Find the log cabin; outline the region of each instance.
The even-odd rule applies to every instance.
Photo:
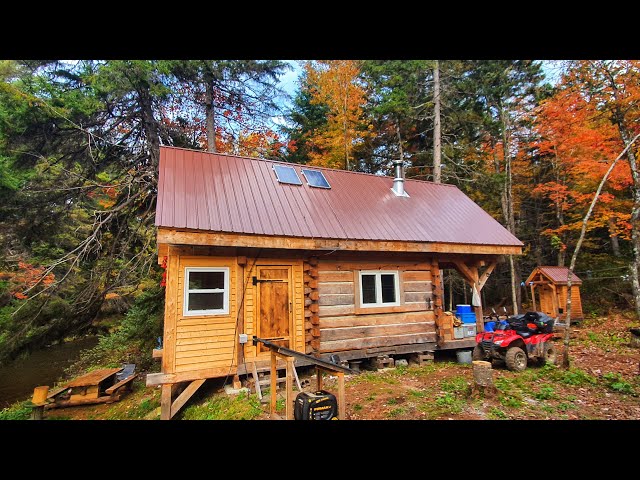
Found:
[[[161,418],[170,419],[206,378],[233,377],[268,368],[269,351],[252,342],[253,335],[322,359],[336,353],[343,361],[377,356],[431,352],[439,348],[473,347],[475,338],[453,340],[444,327],[442,268],[455,268],[479,294],[501,256],[522,254],[522,243],[455,186],[405,178],[401,162],[395,162],[395,177],[384,176],[161,146],[156,217],[158,260],[166,269],[166,286],[163,346],[154,356],[161,357],[161,373],[147,375],[147,385],[162,385]],[[474,306],[478,332],[483,330],[482,306]],[[174,400],[177,384],[188,385]]]
[[[540,311],[552,317],[557,317],[563,322],[566,318],[567,295],[568,291],[567,285],[569,269],[567,267],[551,266],[539,266],[534,269],[527,279],[525,283],[530,286],[532,302],[534,311]],[[572,290],[571,294],[572,304],[572,322],[584,319],[581,300],[580,289],[582,281],[576,274],[572,272]]]

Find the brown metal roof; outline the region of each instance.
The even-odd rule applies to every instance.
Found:
[[[300,171],[301,165],[161,146],[156,225],[163,227],[252,234],[337,239],[457,243],[508,246],[523,246],[521,242],[455,186],[408,179],[404,183],[409,198],[395,196],[391,190],[394,178],[334,169],[307,167],[321,170],[330,184],[330,189],[308,187]],[[272,168],[273,164],[293,165],[304,185],[279,184]]]
[[[554,283],[560,285],[567,285],[568,273],[569,269],[567,267],[551,266],[540,266],[530,275],[530,279],[534,275],[537,270],[546,276]],[[576,275],[572,271],[572,283],[577,284],[577,285],[582,284],[582,280]],[[527,282],[531,280],[528,278]]]

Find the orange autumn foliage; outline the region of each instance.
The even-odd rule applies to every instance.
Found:
[[[366,102],[366,93],[363,85],[359,80],[360,69],[357,61],[351,60],[320,60],[306,63],[304,67],[311,90],[311,104],[323,104],[328,107],[327,124],[311,133],[307,143],[315,147],[309,154],[311,165],[345,169],[353,168],[353,150],[371,136],[371,126],[364,121],[363,108]]]
[[[554,179],[538,185],[533,189],[532,194],[548,199],[550,205],[556,213],[558,224],[555,228],[548,228],[541,233],[546,236],[564,238],[569,232],[577,232],[581,227],[582,219],[593,197],[593,193],[610,164],[623,147],[617,130],[600,110],[601,103],[575,85],[575,72],[570,71],[563,78],[555,95],[543,102],[537,110],[535,127],[540,139],[535,146],[543,162],[547,162]],[[625,162],[619,162],[614,169],[599,200],[588,228],[609,227],[609,234],[629,239],[630,235],[630,206],[627,191],[632,182],[629,165]]]
[[[23,292],[38,285],[44,287],[50,286],[55,280],[55,275],[50,273],[43,277],[46,268],[42,266],[39,267],[27,262],[19,261],[17,271],[0,272],[0,278],[7,281],[9,285],[9,291],[16,299],[25,299],[29,296]]]

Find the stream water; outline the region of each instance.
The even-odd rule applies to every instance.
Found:
[[[30,399],[35,387],[41,385],[53,386],[56,381],[60,379],[65,369],[78,359],[82,351],[91,348],[97,344],[98,337],[92,336],[53,346],[33,352],[27,357],[16,361],[0,368],[0,409],[4,408],[19,400]]]

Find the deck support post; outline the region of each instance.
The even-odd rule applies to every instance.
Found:
[[[171,419],[171,413],[172,391],[172,384],[163,384],[161,387],[161,420],[167,420]]]

